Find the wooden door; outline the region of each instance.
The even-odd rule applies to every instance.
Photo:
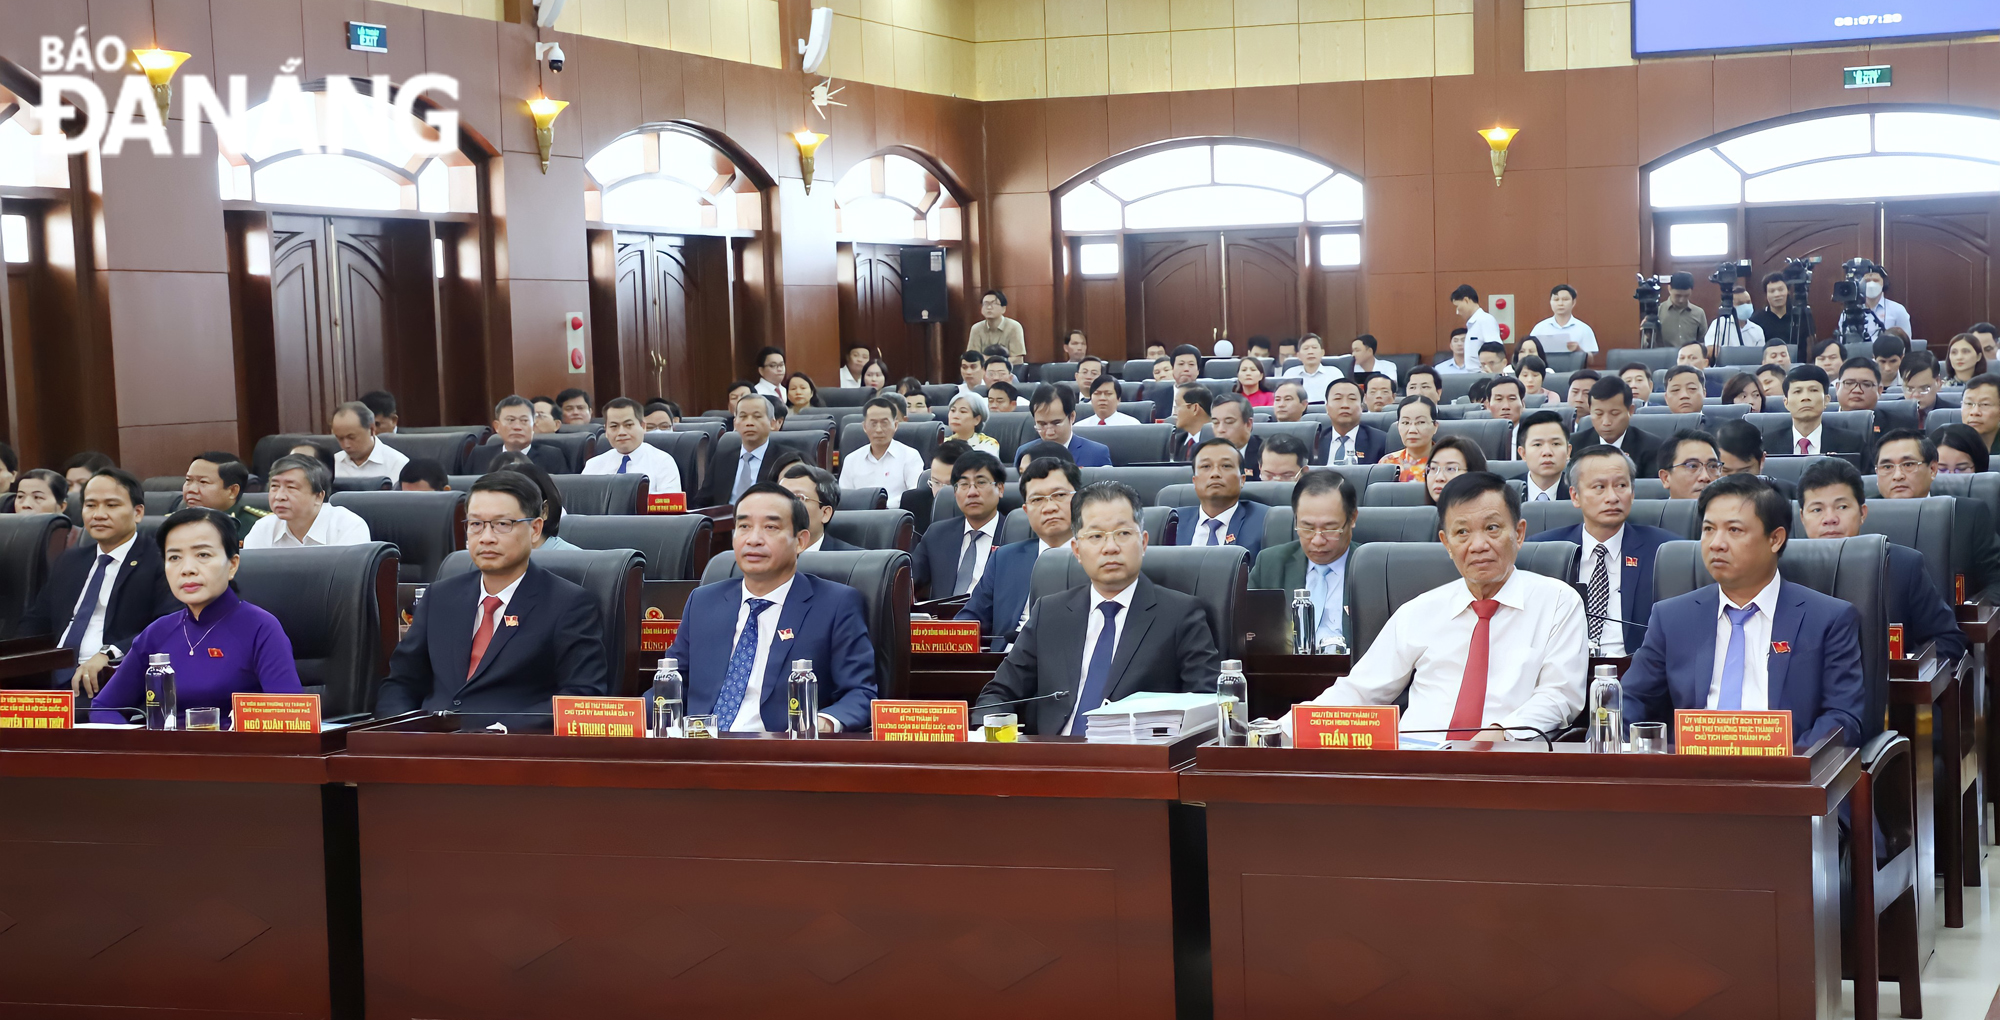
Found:
[[[1883,264],[1890,276],[1887,295],[1909,308],[1913,338],[1927,339],[1932,350],[1941,350],[1951,337],[1977,322],[1993,322],[1996,297],[2000,297],[2000,261],[1995,260],[1995,245],[2000,242],[2000,196],[1970,197],[1885,202]]]
[[[1170,348],[1187,342],[1209,351],[1226,324],[1223,314],[1221,236],[1218,232],[1187,235],[1135,236],[1127,238],[1126,265],[1134,268],[1128,275],[1127,325],[1129,347],[1140,350],[1149,344],[1158,343]]]
[[[1293,227],[1275,231],[1232,231],[1222,235],[1227,261],[1223,282],[1226,319],[1223,337],[1234,339],[1237,350],[1244,351],[1247,338],[1257,334],[1271,337],[1296,336],[1304,332],[1301,320],[1299,230]]]
[[[342,217],[272,216],[272,295],[278,428],[285,432],[325,432],[337,404],[374,389],[397,389],[389,367],[390,352],[398,348],[395,250],[389,227],[381,222]],[[412,267],[408,287],[429,287],[428,267]],[[428,350],[434,348],[434,336],[411,336],[410,341]]]
[[[1841,278],[1840,263],[1855,257],[1877,258],[1879,250],[1877,236],[1878,206],[1872,203],[1816,206],[1750,207],[1745,214],[1745,235],[1747,250],[1756,277],[1783,269],[1785,259],[1820,256],[1822,260],[1814,269],[1810,303],[1814,313],[1816,336],[1829,337],[1838,328],[1841,305],[1832,299],[1833,283]]]
[[[922,378],[938,378],[927,356],[923,324],[904,321],[900,246],[857,244],[852,247],[854,294],[850,337],[869,346],[888,366],[893,380],[904,375],[916,375]],[[954,340],[947,336],[948,353],[952,355],[951,371],[955,378],[955,355],[962,347],[963,335]],[[819,385],[838,385],[838,376]]]
[[[688,273],[682,237],[618,234],[617,270],[618,394],[642,398],[654,395],[670,396],[684,402],[696,396],[688,387],[689,313]]]

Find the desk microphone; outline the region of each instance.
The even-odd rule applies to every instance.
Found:
[[[1049,699],[1060,699],[1069,696],[1072,692],[1065,690],[1038,696],[976,706],[982,711],[989,709],[1011,705],[1019,705]]]
[[[1509,726],[1501,727],[1487,726],[1485,727],[1471,727],[1421,730],[1401,730],[1400,734],[1457,734],[1476,733],[1492,729],[1498,729],[1505,733],[1528,733],[1540,738],[1545,744],[1548,750],[1553,751],[1553,740],[1549,733],[1537,728],[1524,726]]]
[[[1592,613],[1588,610],[1589,603],[1588,584],[1584,582],[1571,582],[1571,586],[1576,590],[1583,599],[1588,619],[1593,619],[1646,629],[1646,624],[1628,620],[1615,616]]]

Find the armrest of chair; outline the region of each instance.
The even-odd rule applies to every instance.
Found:
[[[1909,741],[1893,729],[1888,729],[1869,741],[1859,752],[1864,770],[1877,775],[1891,764],[1897,755],[1907,756],[1910,752]]]
[[[1857,798],[1852,825],[1855,845],[1860,848],[1862,831],[1867,826],[1870,846],[1878,861],[1890,859],[1914,844],[1916,829],[1916,772],[1911,740],[1894,730],[1886,730],[1861,748],[1861,762],[1868,779],[1870,811],[1864,816],[1861,801]],[[1874,848],[1877,826],[1882,845]]]

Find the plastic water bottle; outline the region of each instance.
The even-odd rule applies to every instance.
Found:
[[[1247,680],[1241,660],[1223,660],[1217,683],[1218,705],[1218,743],[1224,746],[1247,746],[1249,717]]]
[[[177,704],[176,673],[168,653],[149,654],[145,680],[145,727],[150,730],[177,730]]]
[[[1622,686],[1614,665],[1605,664],[1594,667],[1586,712],[1586,741],[1589,752],[1597,753],[1621,753],[1623,749],[1622,698]]]
[[[1294,654],[1313,654],[1317,651],[1316,644],[1317,627],[1316,610],[1312,604],[1309,589],[1295,589],[1293,593],[1290,608],[1290,616],[1292,627],[1292,642]]]
[[[685,684],[676,659],[664,657],[659,661],[647,699],[649,722],[648,736],[657,738],[682,736],[682,723],[685,707]]]
[[[792,670],[788,679],[788,733],[794,739],[816,739],[819,734],[817,721],[819,700],[816,674],[809,659],[792,660]]]

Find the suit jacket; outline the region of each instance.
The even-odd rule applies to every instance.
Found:
[[[1253,561],[1262,550],[1264,524],[1270,508],[1247,499],[1240,499],[1223,532],[1227,544],[1244,548]],[[1181,524],[1177,531],[1175,545],[1193,546],[1202,509],[1198,506],[1178,508],[1178,518]]]
[[[912,514],[914,533],[920,536],[927,531],[934,508],[935,495],[928,485],[920,484],[904,491],[898,501],[900,508]]]
[[[1648,629],[1638,622],[1648,619],[1653,606],[1654,566],[1658,547],[1665,542],[1681,540],[1681,536],[1660,528],[1627,523],[1620,548],[1624,563],[1611,565],[1620,571],[1620,606],[1613,614],[1625,621],[1623,642],[1628,654],[1641,647]],[[1579,524],[1531,535],[1528,542],[1559,541],[1575,543],[1581,550],[1584,543],[1583,525]],[[1588,560],[1580,561],[1587,570]]]
[[[562,450],[550,443],[531,443],[528,449],[529,458],[550,474],[566,474],[574,472]],[[500,443],[492,442],[474,447],[469,465],[471,474],[485,474],[493,460],[504,448]]]
[[[1025,541],[1008,544],[994,550],[983,574],[974,587],[967,605],[957,614],[956,619],[978,621],[984,634],[990,635],[989,651],[1004,652],[1017,635],[1016,625],[1026,604],[1032,572],[1040,554],[1041,538],[1034,537]]]
[[[1558,485],[1551,499],[1558,501],[1570,501],[1570,495],[1566,475],[1559,477]],[[1511,482],[1519,496],[1525,501],[1529,498],[1527,479],[1516,479]]]
[[[1386,432],[1361,423],[1351,437],[1350,450],[1358,455],[1358,462],[1364,464],[1376,463],[1388,453],[1388,440]],[[1313,455],[1312,463],[1324,465],[1329,462],[1334,440],[1333,429],[1329,427],[1322,431]]]
[[[1194,449],[1207,440],[1213,438],[1212,427],[1205,425],[1196,434],[1190,435],[1177,428],[1172,433],[1170,439],[1169,460],[1176,462],[1191,462]]]
[[[837,538],[830,534],[823,534],[816,551],[831,552],[851,552],[864,551],[861,547]]]
[[[1660,454],[1664,441],[1628,425],[1625,435],[1621,439],[1621,447],[1633,460],[1637,468],[1637,478],[1656,477],[1655,461]],[[1578,453],[1588,446],[1608,445],[1597,434],[1594,428],[1587,425],[1571,436],[1571,444]]]
[[[1965,589],[1967,601],[2000,601],[2000,542],[1995,542],[1995,531],[1990,511],[1985,504],[1973,499],[1957,499],[1954,512],[1968,514],[1971,519],[1965,527],[1972,540],[1965,557]],[[1946,593],[1948,600],[1956,593]]]
[[[553,695],[606,696],[615,689],[602,638],[604,625],[595,600],[583,588],[531,562],[516,591],[502,611],[476,673],[466,677],[483,589],[482,573],[470,571],[431,583],[410,627],[391,658],[390,673],[377,694],[376,716],[383,718],[414,710],[466,713],[547,713]]]
[[[1821,443],[1824,452],[1867,454],[1871,445],[1867,438],[1859,432],[1838,426],[1831,422],[1822,420]],[[1797,447],[1792,435],[1793,425],[1788,421],[1763,431],[1766,455],[1796,455]]]
[[[912,553],[913,586],[920,600],[948,597],[955,589],[966,529],[964,517],[954,517],[947,520],[935,522],[935,526],[925,531]],[[994,547],[989,556],[997,553],[1000,547],[999,536],[1004,527],[1004,518],[996,518]],[[991,558],[986,569],[991,570]]]
[[[1073,432],[1068,447],[1076,464],[1080,467],[1093,466],[1108,467],[1113,465],[1108,447]]]
[[[128,652],[139,634],[156,619],[178,611],[182,605],[173,597],[163,569],[161,553],[157,544],[142,538],[134,541],[114,580],[105,613],[102,642]],[[72,622],[74,611],[96,565],[101,548],[85,534],[78,545],[59,555],[38,597],[18,621],[16,637],[51,635],[60,641]],[[48,679],[52,689],[69,688],[74,668],[56,669]]]
[[[1091,602],[1091,586],[1087,584],[1043,598],[1031,610],[1029,622],[973,706],[972,718],[979,721],[985,708],[1018,713],[1027,733],[1059,735],[1076,706],[1084,678],[1084,648]],[[1112,657],[1103,692],[1107,703],[1141,691],[1190,693],[1214,691],[1220,664],[1220,653],[1198,599],[1158,585],[1141,575]],[[1064,695],[1016,705],[1011,702],[1060,693]]]
[[[1770,709],[1792,711],[1795,748],[1806,749],[1838,725],[1850,745],[1864,740],[1865,692],[1860,653],[1858,611],[1846,602],[1789,581],[1781,582],[1771,634],[1773,647],[1766,652]],[[1625,721],[1671,721],[1674,709],[1705,709],[1714,669],[1720,586],[1713,584],[1654,605],[1646,635],[1623,678]],[[1789,645],[1786,652],[1775,650],[1780,642]]]
[[[787,683],[792,659],[810,659],[820,683],[821,713],[838,720],[845,731],[865,731],[870,725],[870,704],[877,693],[876,656],[867,628],[864,598],[857,589],[799,572],[779,613],[777,629],[768,652],[758,708],[766,731],[783,732],[787,726]],[[736,623],[743,597],[742,579],[736,578],[700,586],[690,594],[676,639],[665,655],[679,660],[687,681],[687,705],[689,714],[713,713],[736,641]],[[717,720],[726,729],[733,720]]]
[[[1247,480],[1260,480],[1259,468],[1263,446],[1263,442],[1260,436],[1252,435],[1248,442],[1240,451],[1241,463]]]
[[[1307,574],[1309,562],[1299,541],[1293,541],[1261,550],[1256,557],[1249,576],[1249,587],[1259,589],[1278,589],[1290,593],[1307,587]]]
[[[1891,543],[1888,548],[1888,617],[1890,623],[1904,625],[1904,649],[1909,652],[1917,651],[1927,642],[1935,642],[1938,658],[1958,660],[1969,647],[1951,608],[1930,580],[1922,554],[1916,550]]]

